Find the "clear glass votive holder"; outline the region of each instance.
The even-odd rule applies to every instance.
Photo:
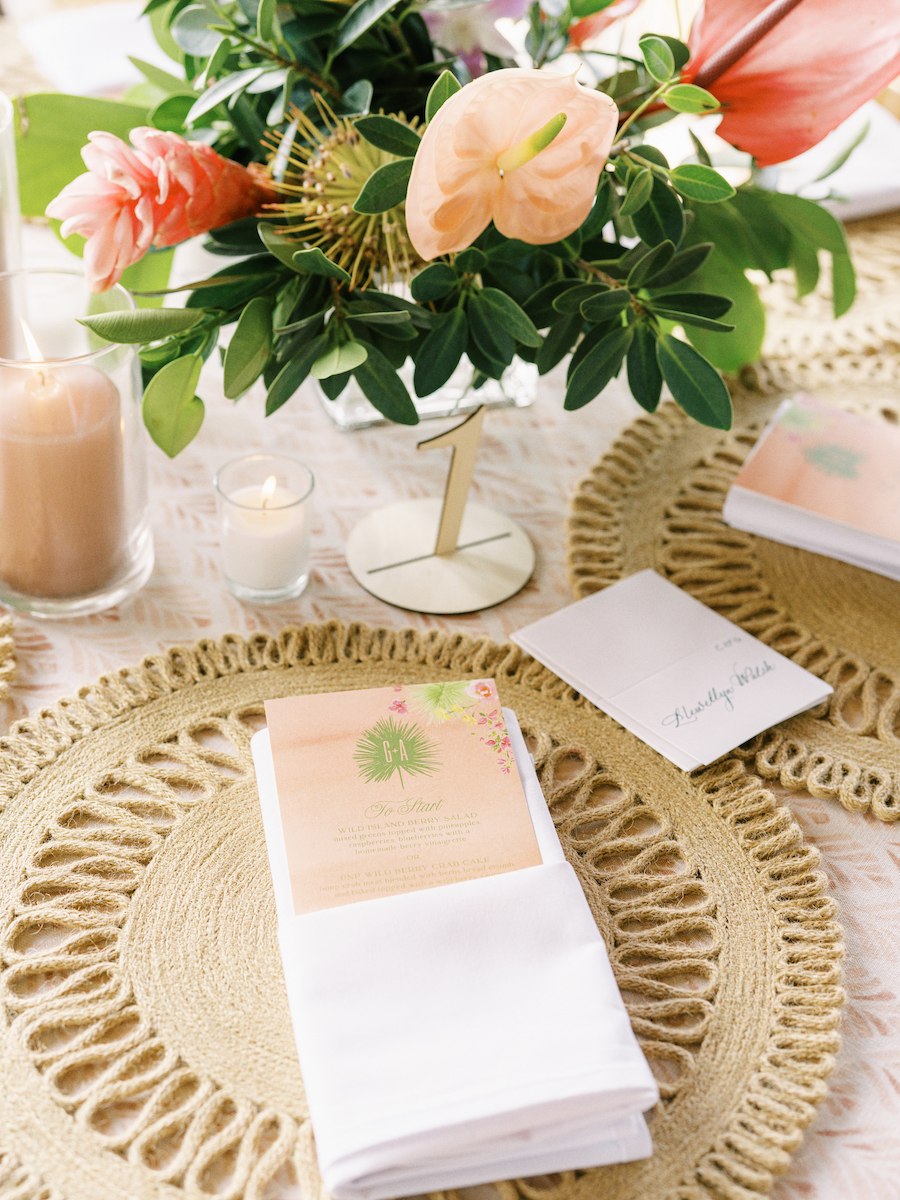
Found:
[[[140,413],[141,379],[134,346],[107,343],[78,323],[76,318],[134,308],[132,297],[120,286],[94,296],[81,273],[55,270],[25,270],[0,274],[0,323],[7,351],[0,359],[0,604],[40,618],[78,617],[100,612],[127,599],[145,583],[154,565],[148,505],[144,431]]]
[[[0,272],[6,273],[17,269],[21,266],[20,211],[17,176],[13,104],[7,96],[0,92]],[[0,284],[0,356],[14,357],[14,346],[9,340],[2,314],[11,309],[12,297],[9,281],[4,279]]]
[[[258,453],[235,459],[221,467],[214,479],[221,535],[220,550],[222,570],[228,589],[239,599],[250,604],[277,604],[297,597],[302,593],[309,580],[309,545],[314,477],[307,465],[287,455]]]

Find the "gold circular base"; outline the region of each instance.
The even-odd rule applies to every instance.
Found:
[[[532,576],[536,553],[528,535],[518,523],[498,511],[471,502],[466,505],[456,551],[446,555],[435,555],[434,550],[443,501],[437,497],[395,503],[374,511],[355,527],[347,541],[346,556],[352,575],[363,588],[385,602],[407,610],[436,615],[462,614],[490,608],[516,594]]]

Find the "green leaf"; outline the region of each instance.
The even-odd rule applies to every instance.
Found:
[[[246,87],[265,72],[265,67],[255,67],[251,69],[234,72],[217,81],[204,91],[196,101],[187,115],[186,121],[190,124],[196,123],[199,118]]]
[[[149,82],[155,85],[168,94],[178,94],[189,95],[195,98],[196,94],[186,80],[175,76],[150,63],[135,57],[129,56],[129,60],[145,77]]]
[[[572,350],[580,335],[584,322],[579,312],[557,320],[550,327],[536,358],[539,374],[544,375],[554,368]]]
[[[730,397],[723,381],[712,365],[690,345],[667,334],[660,334],[657,344],[657,358],[664,379],[677,403],[691,416],[703,425],[725,430],[730,429],[732,422],[732,407]]]
[[[470,247],[457,254],[454,261],[454,268],[466,274],[476,274],[485,268],[489,262],[486,254],[476,247]]]
[[[472,337],[483,354],[504,366],[508,366],[515,354],[515,343],[513,338],[503,325],[498,323],[496,313],[481,300],[481,292],[469,297],[466,308],[466,313]]]
[[[270,353],[272,341],[272,300],[266,297],[257,297],[250,300],[242,312],[226,351],[224,361],[224,395],[230,399],[236,399],[248,389],[261,373]]]
[[[584,301],[581,306],[581,312],[585,319],[597,323],[609,320],[621,313],[631,304],[631,294],[626,288],[612,290],[590,298]]]
[[[678,112],[687,113],[702,113],[714,111],[720,108],[719,101],[712,95],[703,89],[691,84],[677,84],[663,94],[662,99],[666,106]]]
[[[609,7],[615,0],[570,0],[570,7],[573,18],[580,19],[593,15]]]
[[[395,311],[357,311],[347,305],[344,310],[348,320],[356,321],[373,326],[402,326],[408,329],[413,327],[409,312]]]
[[[558,310],[554,306],[557,299],[578,284],[577,280],[570,278],[558,280],[554,280],[544,285],[529,298],[523,306],[523,310],[539,330],[556,322]]]
[[[355,128],[368,143],[399,157],[415,156],[421,141],[420,137],[410,127],[393,117],[378,115],[360,117],[355,123]]]
[[[338,28],[332,52],[335,56],[352,44],[356,39],[385,15],[397,4],[400,0],[357,0]]]
[[[150,124],[157,129],[171,132],[180,133],[184,132],[186,117],[193,104],[192,98],[181,94],[166,96],[149,114],[148,119]]]
[[[712,293],[728,295],[734,303],[729,315],[736,329],[728,333],[714,332],[692,327],[685,331],[690,342],[721,371],[735,374],[743,365],[758,360],[765,331],[765,310],[755,287],[746,277],[742,269],[717,246],[705,262],[691,277],[683,290],[705,290]],[[689,236],[694,234],[693,227]]]
[[[351,372],[345,372],[337,375],[330,376],[319,381],[319,386],[329,400],[336,400],[349,382],[351,376]]]
[[[173,458],[190,443],[199,431],[205,415],[204,403],[194,394],[204,360],[199,354],[190,354],[168,363],[157,371],[145,389],[142,404],[142,412],[144,423],[152,439],[169,457]]]
[[[426,267],[413,278],[411,285],[411,292],[414,299],[419,302],[424,303],[439,299],[447,295],[457,284],[459,280],[457,275],[453,268],[447,264],[441,263],[433,263]]]
[[[368,356],[367,347],[358,341],[350,341],[332,347],[313,363],[310,372],[314,378],[321,380],[334,376],[350,372],[366,362]]]
[[[413,163],[413,158],[403,158],[379,167],[369,176],[353,206],[354,211],[367,215],[380,214],[402,203],[406,197],[409,179]]]
[[[442,318],[441,323],[426,336],[417,355],[414,379],[414,389],[419,397],[431,394],[446,383],[456,369],[465,351],[468,337],[468,328],[465,315],[460,308],[454,308]]]
[[[650,169],[642,169],[635,175],[628,189],[623,203],[618,213],[623,217],[631,216],[644,206],[650,198],[653,189],[654,177]]]
[[[629,149],[628,154],[630,158],[637,157],[653,165],[668,171],[669,167],[668,161],[664,154],[657,147],[647,144],[642,144]]]
[[[823,181],[842,167],[852,153],[868,135],[870,128],[870,121],[866,120],[858,131],[849,142],[829,163],[815,178],[812,182],[818,182]]]
[[[672,260],[676,249],[671,241],[666,240],[647,252],[634,266],[627,277],[627,287],[632,290],[644,285],[648,280],[662,273]]]
[[[690,59],[690,47],[678,39],[666,35],[662,35],[663,40],[666,42],[673,55],[674,63],[676,72],[680,72]]]
[[[718,172],[709,167],[699,164],[687,164],[674,168],[670,173],[671,183],[681,194],[695,201],[703,203],[717,203],[735,196],[735,189]]]
[[[792,236],[789,249],[791,263],[795,276],[797,298],[799,299],[813,291],[817,285],[820,274],[820,266],[816,247],[811,243],[802,237]]]
[[[367,79],[359,79],[345,91],[342,100],[335,103],[334,108],[335,114],[349,117],[360,116],[368,113],[374,92],[373,83]]]
[[[328,335],[323,333],[303,346],[301,350],[282,368],[269,387],[266,403],[266,416],[270,416],[292,397],[308,376],[313,363],[321,356],[329,341]]]
[[[294,257],[298,250],[299,242],[295,239],[290,239],[280,232],[276,227],[269,223],[262,221],[257,226],[258,234],[266,249],[284,265],[295,271],[301,270],[294,261]]]
[[[665,83],[675,75],[675,60],[672,50],[666,41],[661,37],[651,34],[640,38],[639,46],[648,73],[659,83]]]
[[[719,333],[727,334],[734,331],[735,326],[702,316],[687,313],[677,310],[654,306],[655,315],[664,320],[668,320],[684,326],[689,326]]]
[[[267,254],[260,254],[235,263],[231,263],[205,281],[203,288],[188,295],[185,307],[191,309],[219,308],[227,310],[242,306],[255,295],[270,289],[277,283],[277,274],[273,267],[271,256]]]
[[[700,164],[708,167],[712,167],[712,162],[708,152],[703,144],[693,130],[688,130],[697,157]]]
[[[257,10],[257,36],[261,42],[271,42],[275,33],[276,23],[276,7],[279,0],[260,0],[259,6]]]
[[[419,420],[419,415],[407,390],[393,366],[375,346],[369,346],[367,360],[355,369],[353,374],[363,392],[372,405],[390,421],[407,425],[416,425]]]
[[[611,185],[610,173],[604,169],[601,173],[594,205],[586,221],[582,226],[582,232],[585,243],[600,235],[604,227],[613,216],[616,208],[617,198],[615,190]]]
[[[627,375],[629,387],[635,399],[647,412],[654,412],[659,405],[662,383],[662,376],[656,354],[656,332],[648,323],[641,321],[634,325],[634,336],[627,353]]]
[[[20,210],[24,216],[43,217],[47,206],[66,185],[86,170],[80,150],[88,141],[88,134],[95,130],[105,130],[127,141],[130,130],[147,123],[147,109],[112,101],[70,95],[38,93],[19,99],[13,107],[16,131]]]
[[[582,303],[586,300],[598,295],[606,294],[611,290],[608,285],[595,282],[580,284],[573,280],[568,280],[566,284],[566,289],[555,296],[552,301],[552,309],[556,312],[565,314],[580,313]]]
[[[564,407],[568,411],[577,410],[593,400],[618,373],[633,336],[633,327],[622,326],[605,335],[600,341],[584,358],[573,373],[567,388]]]
[[[680,243],[684,230],[684,214],[680,203],[674,192],[660,180],[654,177],[650,199],[642,208],[633,214],[631,219],[639,237],[650,246],[654,246],[666,240],[671,241],[676,247]]]
[[[347,282],[350,282],[350,275],[342,268],[328,259],[319,248],[296,251],[292,259],[294,266],[302,271],[315,275]]]
[[[159,46],[167,56],[180,65],[184,64],[185,54],[173,39],[170,30],[171,22],[184,5],[182,0],[166,0],[166,2],[156,7],[147,9],[153,34]]]
[[[209,24],[217,19],[212,12],[203,5],[190,5],[180,11],[170,27],[171,34],[177,45],[186,53],[199,58],[205,58],[215,50],[221,39],[221,33],[210,29]]]
[[[509,333],[516,341],[528,346],[536,348],[542,345],[543,340],[532,322],[517,303],[510,297],[498,289],[484,286],[479,293],[479,298],[489,315]]]
[[[216,76],[222,68],[234,48],[229,38],[223,36],[218,45],[209,58],[203,74],[203,87],[212,78]],[[249,90],[255,86],[251,84]]]
[[[832,255],[832,277],[833,309],[835,317],[839,317],[851,307],[854,301],[856,292],[855,272],[852,261],[848,255]]]
[[[109,342],[137,344],[158,340],[190,329],[203,319],[204,313],[198,310],[159,308],[142,309],[98,314],[78,321]]]
[[[430,122],[445,102],[453,95],[461,89],[461,85],[457,79],[449,70],[444,70],[437,79],[429,91],[426,103],[426,121]]]
[[[651,302],[654,308],[664,308],[704,317],[715,320],[727,313],[733,306],[730,298],[717,294],[695,292],[679,291],[654,296]]]
[[[845,233],[841,224],[830,212],[813,201],[785,193],[769,193],[769,202],[790,230],[815,246],[836,255],[846,255],[848,251]]]
[[[676,254],[662,270],[644,279],[643,287],[658,288],[672,286],[688,278],[704,264],[714,248],[713,243],[705,242],[690,247]]]

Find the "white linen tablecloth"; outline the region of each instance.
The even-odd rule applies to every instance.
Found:
[[[564,413],[559,380],[543,381],[538,401],[533,408],[488,414],[475,472],[474,498],[508,512],[522,522],[538,547],[535,577],[518,596],[490,612],[446,619],[418,616],[391,608],[359,589],[347,569],[341,549],[352,526],[377,505],[408,498],[442,494],[449,455],[415,452],[415,443],[452,425],[435,421],[416,429],[381,427],[355,434],[340,434],[307,388],[267,421],[258,389],[234,405],[217,388],[213,361],[199,390],[207,402],[207,420],[197,440],[173,462],[149,446],[157,567],[143,592],[121,609],[74,622],[15,621],[20,672],[5,707],[7,722],[44,706],[100,675],[173,645],[225,633],[276,632],[285,625],[335,618],[398,627],[457,629],[498,639],[571,601],[565,570],[565,526],[568,503],[577,483],[639,409],[619,382],[578,413]],[[819,847],[846,932],[848,1002],[837,1069],[829,1081],[830,1092],[786,1173],[773,1188],[773,1200],[885,1200],[898,1194],[897,1167],[900,1158],[900,934],[895,913],[900,901],[900,824],[890,826],[800,793],[784,797],[809,840]],[[298,600],[273,609],[247,608],[224,591],[217,563],[218,534],[211,480],[216,467],[251,448],[294,453],[312,466],[317,481],[311,584]],[[26,228],[25,251],[28,266],[72,263],[46,228]],[[179,282],[201,278],[202,263],[185,256],[176,266]]]

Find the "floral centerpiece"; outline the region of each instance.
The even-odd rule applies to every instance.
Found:
[[[635,400],[653,412],[665,383],[685,412],[706,425],[728,428],[732,406],[721,375],[757,356],[764,326],[763,308],[745,271],[793,267],[799,295],[816,286],[821,250],[830,255],[835,314],[853,303],[854,277],[842,226],[820,204],[761,187],[759,169],[808,149],[900,72],[900,15],[871,0],[706,0],[686,41],[647,33],[635,58],[591,52],[591,37],[636,6],[636,0],[497,0],[466,6],[401,0],[154,0],[146,6],[161,44],[184,69],[175,75],[143,63],[145,120],[125,139],[94,131],[82,155],[89,171],[66,186],[46,211],[85,239],[85,265],[95,291],[108,287],[143,256],[203,232],[210,250],[231,260],[216,275],[192,284],[185,307],[160,307],[88,319],[109,340],[141,343],[147,428],[166,452],[177,454],[201,427],[204,404],[195,394],[202,361],[217,348],[221,327],[237,323],[224,354],[225,395],[237,399],[262,376],[271,415],[312,375],[332,399],[354,378],[373,405],[390,420],[413,425],[419,414],[400,372],[411,361],[413,390],[420,398],[442,387],[464,359],[470,363],[476,388],[520,358],[546,373],[569,356],[565,408],[574,410],[592,401],[624,367]],[[736,189],[714,167],[702,141],[693,134],[693,160],[674,165],[644,139],[648,129],[680,113],[723,113],[718,135],[753,157],[751,178]],[[496,28],[498,15],[520,20],[526,60]]]

